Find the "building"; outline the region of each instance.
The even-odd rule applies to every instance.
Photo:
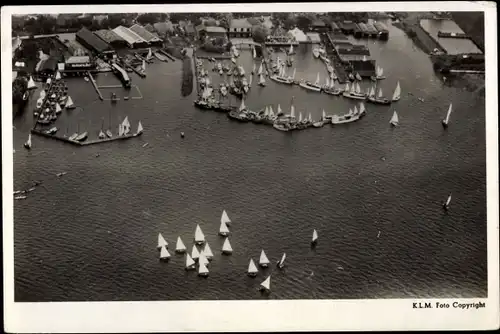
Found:
[[[362,38],[364,36],[364,32],[359,25],[359,24],[354,23],[353,37],[354,36],[356,38]],[[366,28],[365,29],[366,31]]]
[[[298,28],[294,28],[294,29],[289,31],[288,34],[289,32],[290,37],[299,43],[308,43],[309,41],[307,36],[303,31]]]
[[[324,21],[320,19],[315,19],[311,24],[311,29],[312,31],[321,33],[326,32],[330,30],[330,28]]]
[[[138,48],[147,47],[148,45],[147,41],[146,41],[134,32],[127,28],[123,26],[119,26],[112,30],[116,34],[120,37],[126,42],[129,47],[134,48]]]
[[[235,19],[231,20],[228,33],[229,37],[251,38],[252,34],[252,30],[253,26],[252,25],[246,18],[241,18],[243,19]]]
[[[53,57],[49,57],[49,58],[39,61],[41,62],[36,66],[38,67],[37,74],[42,77],[45,77],[54,75],[57,69],[57,65],[58,63],[57,59]]]
[[[340,27],[334,22],[332,21],[330,25],[331,27],[331,31],[334,33],[341,33],[342,31]]]
[[[356,35],[356,32],[354,35],[355,38],[366,37],[368,35],[368,31],[365,23],[359,23],[357,24],[360,31],[360,34]]]
[[[84,28],[80,29],[76,34],[76,41],[92,52],[96,54],[103,54],[112,53],[113,51],[110,45],[100,38],[95,35],[91,31],[84,27]]]
[[[135,33],[148,43],[150,45],[161,45],[163,42],[159,37],[153,34],[146,29],[142,26],[138,24],[135,24],[128,29],[132,31]]]
[[[148,32],[153,33],[155,32],[153,31],[155,31],[153,26],[151,24],[147,23],[144,27]]]
[[[96,65],[90,56],[72,56],[67,58],[63,64],[59,64],[63,68],[58,69],[66,74],[64,75],[76,76],[80,76],[85,75],[88,70],[92,72],[96,70]]]
[[[366,23],[365,25],[367,30],[368,37],[370,37],[374,38],[378,37],[379,32],[378,31],[374,26],[374,25],[370,23]]]
[[[353,21],[349,21],[345,20],[347,21],[338,22],[338,24],[337,24],[340,28],[343,34],[354,34],[355,24]]]
[[[97,36],[113,47],[116,48],[122,48],[127,46],[127,42],[112,30],[102,29],[104,30],[99,30],[93,33]]]
[[[222,27],[210,26],[209,26],[200,25],[195,28],[199,37],[199,38],[203,39],[208,38],[215,38],[220,37],[227,38],[227,33],[226,29]]]
[[[389,36],[389,32],[387,28],[383,23],[379,22],[374,22],[373,25],[377,30],[379,33],[379,38],[382,40],[388,40]]]
[[[319,34],[320,33],[313,32],[309,32],[311,33],[306,33],[306,35],[308,39],[309,43],[314,44],[320,44],[321,42],[321,38]]]

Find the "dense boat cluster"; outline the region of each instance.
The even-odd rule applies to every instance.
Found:
[[[175,249],[175,253],[180,254],[185,254],[185,270],[194,270],[198,269],[198,276],[205,277],[209,277],[209,266],[214,257],[214,253],[209,245],[199,224],[196,225],[191,252],[189,253],[185,244],[180,236],[177,237]],[[229,236],[231,232],[229,228],[232,222],[225,210],[223,210],[220,221],[219,235],[225,239],[221,249],[221,254],[226,255],[230,255],[234,252],[229,240]],[[160,232],[159,234],[157,248],[160,252],[160,261],[167,261],[172,257],[168,249],[168,243]],[[259,272],[257,265],[251,257],[250,259],[247,271],[247,275],[251,277],[256,277]],[[262,248],[258,263],[259,267],[264,269],[269,267],[270,262],[264,250]],[[259,286],[259,290],[266,293],[271,293],[270,282],[271,275],[269,274],[265,280]],[[276,263],[277,269],[282,269],[285,265],[286,253],[283,253],[281,257]],[[314,228],[310,245],[314,247],[318,240],[318,233]]]

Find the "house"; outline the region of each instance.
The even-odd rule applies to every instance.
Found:
[[[67,58],[64,63],[64,71],[67,72],[80,72],[81,75],[87,71],[90,71],[95,70],[96,66],[95,67],[95,62],[93,62],[91,57],[87,56],[72,56],[68,58]]]
[[[94,32],[95,35],[102,39],[107,43],[116,48],[126,47],[127,46],[127,42],[121,37],[112,30],[102,29],[104,30],[99,30]]]
[[[229,31],[228,33],[229,37],[251,38],[252,34],[252,30],[253,26],[246,18],[241,18],[243,19],[232,19],[229,25]]]
[[[100,38],[95,35],[91,31],[84,27],[77,32],[75,38],[76,41],[92,52],[98,54],[112,53],[113,51],[110,45]]]
[[[129,28],[129,30],[135,33],[148,43],[150,45],[161,45],[163,42],[159,37],[146,30],[144,27],[138,24],[135,24]]]
[[[227,37],[227,30],[222,27],[212,26],[208,26],[208,27],[201,24],[195,28],[198,35],[200,39],[211,38],[223,37],[223,38]]]
[[[315,32],[320,32],[320,33],[329,31],[330,28],[328,26],[323,20],[317,19],[311,23],[311,30]]]
[[[148,45],[147,41],[146,41],[141,37],[131,30],[123,26],[119,26],[114,29],[113,28],[113,32],[126,41],[127,45],[132,48],[138,48],[147,47]]]

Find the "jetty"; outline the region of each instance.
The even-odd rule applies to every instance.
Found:
[[[167,57],[172,61],[175,61],[176,60],[175,57],[173,57],[170,53],[163,49],[159,49],[158,51]]]
[[[87,71],[87,74],[90,79],[91,82],[98,95],[100,100],[103,101],[104,99],[95,80],[90,72]]]
[[[38,135],[42,137],[49,138],[78,146],[85,146],[92,145],[109,142],[128,139],[133,138],[138,136],[138,134],[125,135],[109,138],[92,140],[88,141],[84,141],[80,142],[75,140],[71,140],[67,138],[52,135],[40,130],[35,129],[31,129],[31,133]]]

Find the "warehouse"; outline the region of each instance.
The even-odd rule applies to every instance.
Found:
[[[123,26],[119,26],[112,30],[116,34],[124,40],[125,40],[128,46],[132,48],[136,48],[147,47],[148,45],[147,41],[146,41],[134,32],[127,28]]]
[[[104,30],[99,30],[95,32],[96,37],[97,36],[113,47],[118,48],[125,47],[127,46],[127,42],[112,30],[102,29]]]
[[[76,34],[76,41],[92,52],[96,54],[102,54],[113,53],[111,46],[91,32],[91,31],[84,27],[84,28],[80,29]]]
[[[146,29],[142,26],[138,24],[135,24],[128,29],[132,31],[135,33],[148,43],[151,45],[162,45],[162,40],[157,36],[153,34]]]
[[[80,76],[85,75],[87,71],[95,72],[96,68],[95,63],[90,56],[71,56],[64,61],[63,68],[59,69],[66,74],[64,75]]]
[[[57,65],[58,63],[57,59],[53,57],[49,57],[48,59],[41,60],[37,66],[37,74],[42,77],[46,77],[54,75],[57,69]]]
[[[379,34],[379,38],[382,40],[388,40],[389,36],[389,32],[387,28],[383,23],[379,22],[374,22],[374,27],[378,30]]]

